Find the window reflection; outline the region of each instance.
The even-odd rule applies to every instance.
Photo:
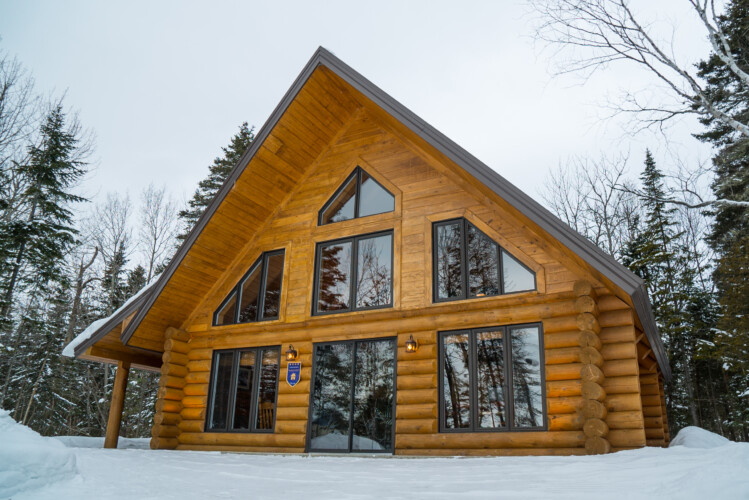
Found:
[[[502,259],[504,283],[504,289],[505,293],[533,290],[536,288],[535,281],[535,276],[533,272],[529,270],[510,254],[503,250],[502,253]]]
[[[500,294],[499,283],[499,246],[474,226],[467,223],[467,252],[469,291],[471,297],[493,296]]]
[[[315,361],[315,378],[312,401],[310,445],[312,449],[349,450],[349,430],[351,389],[353,370],[353,343],[344,344],[330,344],[317,347]]]
[[[212,384],[214,388],[213,397],[209,421],[209,428],[225,428],[228,412],[229,400],[230,394],[233,356],[233,352],[221,352],[215,354],[214,361],[214,371]]]
[[[318,311],[335,311],[349,309],[350,290],[351,242],[345,242],[321,247],[320,260],[318,307]]]
[[[249,429],[250,421],[250,410],[252,403],[252,396],[255,365],[255,351],[245,351],[239,353],[239,363],[235,386],[236,393],[234,409],[233,429]]]
[[[280,310],[280,300],[283,274],[284,258],[284,254],[275,254],[268,257],[267,262],[265,280],[265,286],[263,310],[263,318],[266,319],[278,318]]]
[[[279,361],[280,349],[264,349],[262,355],[262,359],[261,370],[259,375],[258,392],[258,398],[255,425],[255,429],[262,430],[268,430],[273,428],[275,408],[277,383],[279,370]]]
[[[367,342],[358,342],[356,346],[356,369],[353,406],[354,410],[352,426],[352,450],[386,450],[392,448],[393,403],[393,382],[395,353],[394,342],[390,341],[369,341]]]
[[[386,190],[364,171],[362,169],[361,174],[360,199],[359,204],[359,217],[363,217],[393,211],[395,200],[393,195]]]
[[[343,221],[355,218],[364,217],[393,211],[395,206],[395,197],[366,172],[358,166],[330,200],[324,205],[319,214],[319,224],[321,225]]]
[[[323,211],[321,218],[321,224],[327,224],[355,218],[356,190],[357,179],[355,174],[347,180],[338,195],[327,204]]]
[[[465,219],[438,222],[433,225],[433,262],[434,302],[494,296],[504,293],[536,290],[536,286],[534,273],[505,251],[491,238]]]
[[[541,366],[540,359],[539,332],[537,326],[511,329],[512,369],[514,413],[514,426],[519,427],[538,427],[543,424],[542,415]]]
[[[357,253],[357,260],[356,307],[363,308],[386,305],[391,303],[392,267],[392,238],[389,234],[370,238],[365,238],[358,240]]]
[[[236,293],[232,293],[230,297],[221,308],[216,315],[216,324],[219,325],[233,324],[235,322],[236,306]]]
[[[543,428],[545,424],[540,327],[536,325],[483,328],[439,334],[440,356],[440,430],[445,432],[532,429]]]
[[[261,266],[259,263],[245,280],[241,286],[241,304],[239,320],[240,323],[256,321],[260,296],[261,274]]]
[[[478,409],[478,426],[482,428],[496,428],[505,427],[506,423],[504,387],[504,356],[503,335],[502,331],[490,331],[486,332],[478,332],[476,336],[477,391]]]
[[[264,253],[255,261],[246,275],[239,282],[231,292],[223,304],[214,314],[214,325],[223,325],[278,319],[280,312],[280,303],[283,274],[284,259],[285,253],[283,249]],[[239,310],[237,315],[237,297],[239,297]]]
[[[439,299],[458,298],[463,296],[463,285],[461,261],[461,252],[462,226],[458,222],[451,224],[446,224],[437,226],[437,239],[436,244],[437,260],[436,264],[437,286],[438,295]]]
[[[444,335],[443,340],[444,363],[443,368],[443,397],[444,405],[443,424],[445,428],[451,429],[468,428],[470,424],[471,404],[470,406],[469,349],[469,334],[456,334],[454,335]]]

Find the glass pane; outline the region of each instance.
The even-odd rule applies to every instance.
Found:
[[[467,237],[468,241],[467,248],[469,291],[471,297],[493,296],[499,294],[499,260],[498,245],[475,227],[468,222],[467,227]]]
[[[361,217],[394,211],[394,196],[385,189],[366,173],[362,170],[361,177],[359,217]]]
[[[350,289],[351,257],[351,242],[344,242],[321,247],[319,278],[319,289],[317,311],[334,311],[349,309]]]
[[[506,410],[504,390],[504,356],[503,331],[490,331],[488,332],[478,332],[476,336],[477,376],[476,384],[478,407],[478,428],[498,428],[506,426]]]
[[[343,188],[334,199],[332,199],[324,209],[322,216],[322,224],[325,224],[342,221],[354,218],[355,214],[356,188],[356,175],[353,175],[345,184]]]
[[[514,413],[513,426],[518,427],[538,427],[543,426],[541,375],[539,332],[537,326],[511,329],[511,347],[513,386],[513,405]]]
[[[443,368],[443,388],[444,414],[442,418],[444,428],[448,429],[469,428],[470,424],[470,392],[469,361],[470,351],[468,334],[454,334],[443,336],[444,363]]]
[[[283,272],[284,258],[284,253],[269,256],[267,260],[267,266],[265,280],[265,293],[263,311],[263,319],[271,319],[279,317],[280,301]]]
[[[232,292],[231,298],[227,301],[223,307],[217,312],[216,317],[216,325],[221,325],[234,324],[235,320],[236,304],[236,293]]]
[[[261,271],[262,267],[259,262],[250,274],[241,285],[241,303],[239,319],[239,323],[252,322],[257,321],[257,313],[259,302],[259,294],[261,278]]]
[[[535,289],[535,276],[533,272],[529,270],[518,261],[511,255],[503,250],[502,256],[504,287],[504,293],[533,290]]]
[[[214,355],[214,370],[212,384],[212,405],[210,413],[209,424],[209,429],[224,429],[227,425],[227,419],[231,386],[231,376],[233,360],[233,352],[221,352]]]
[[[358,240],[356,298],[356,308],[362,308],[387,305],[391,303],[392,291],[392,234]]]
[[[349,430],[352,374],[353,360],[353,343],[346,344],[334,344],[317,346],[315,360],[315,378],[313,390],[310,432],[310,448],[314,450],[349,450]]]
[[[461,268],[461,247],[462,235],[461,224],[457,222],[449,224],[441,225],[437,226],[436,245],[435,251],[437,256],[436,268],[437,289],[438,299],[446,299],[464,296]]]
[[[250,410],[252,402],[252,396],[255,367],[255,359],[256,355],[255,351],[244,351],[239,353],[239,363],[236,381],[236,391],[234,416],[232,429],[249,429],[250,415]]]
[[[354,395],[354,404],[352,450],[392,450],[393,400],[394,370],[395,347],[393,341],[370,341],[357,343],[356,354],[356,369]]]
[[[258,391],[257,417],[256,418],[255,429],[260,430],[268,430],[273,428],[276,397],[276,392],[279,368],[279,349],[264,349],[262,352],[262,361]]]

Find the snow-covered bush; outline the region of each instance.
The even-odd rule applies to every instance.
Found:
[[[20,492],[46,485],[75,475],[77,471],[75,455],[61,443],[55,440],[44,438],[34,431],[14,421],[7,411],[0,409],[0,499],[8,498]]]

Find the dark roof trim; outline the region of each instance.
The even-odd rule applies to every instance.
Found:
[[[251,146],[239,161],[217,195],[206,210],[157,282],[145,305],[139,311],[123,333],[123,344],[128,341],[212,215],[296,95],[317,66],[324,65],[447,157],[460,166],[581,258],[631,297],[637,313],[665,378],[669,380],[671,375],[668,360],[652,312],[646,289],[642,280],[583,236],[575,231],[530,197],[405,107],[327,50],[320,46],[257,135]]]
[[[134,312],[139,309],[146,299],[151,293],[151,291],[146,291],[134,300],[125,308],[115,315],[109,318],[107,322],[102,325],[93,335],[74,348],[74,355],[76,358],[83,354],[88,348],[100,340],[110,332],[114,328],[125,319]]]

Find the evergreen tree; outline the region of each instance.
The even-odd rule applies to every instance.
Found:
[[[643,185],[643,209],[645,218],[641,232],[623,250],[623,263],[644,280],[653,306],[653,312],[669,357],[673,380],[666,388],[669,423],[675,430],[689,424],[699,425],[700,421],[694,397],[694,385],[692,355],[693,341],[691,337],[690,321],[685,312],[690,299],[693,277],[689,269],[684,249],[679,240],[680,235],[674,222],[675,209],[667,206],[662,174],[656,165],[650,151],[646,151],[645,168],[640,178]]]
[[[122,305],[127,300],[129,291],[125,281],[127,273],[125,269],[127,262],[125,255],[125,243],[122,242],[110,260],[106,265],[101,283],[104,295],[103,306],[104,317],[110,315]]]
[[[208,205],[215,196],[234,167],[255,138],[254,127],[249,127],[246,121],[239,128],[239,132],[233,136],[228,146],[222,148],[223,155],[215,158],[213,162],[209,167],[209,175],[201,181],[192,198],[188,203],[189,207],[179,212],[179,217],[184,221],[184,232],[179,236],[179,240],[184,240]]]
[[[61,263],[66,252],[72,244],[77,233],[69,206],[73,203],[85,201],[82,197],[73,194],[72,189],[85,173],[85,163],[79,159],[80,139],[76,125],[67,125],[62,104],[58,103],[51,110],[42,124],[38,143],[29,148],[28,161],[19,167],[19,173],[24,179],[25,188],[22,193],[26,214],[8,224],[4,245],[12,260],[3,264],[3,276],[2,317],[7,318],[12,309],[14,293],[25,278],[31,278],[34,282],[45,284],[61,274]],[[29,269],[24,277],[24,268]]]
[[[720,310],[717,316],[717,331],[710,355],[717,361],[729,400],[726,404],[732,414],[730,430],[734,439],[749,439],[749,430],[746,423],[749,418],[749,401],[746,397],[746,388],[749,383],[749,207],[726,203],[717,205],[713,213],[715,218],[709,241],[716,254],[713,278]],[[697,137],[719,149],[713,160],[715,176],[712,187],[715,197],[720,200],[749,201],[749,139],[717,120],[706,117],[701,121],[708,129]],[[749,118],[749,87],[714,53],[710,58],[698,64],[699,74],[707,83],[706,89],[710,98],[722,112],[745,123]],[[720,27],[726,35],[728,45],[739,66],[746,71],[749,67],[749,0],[733,0],[727,5],[726,14],[720,19]]]

